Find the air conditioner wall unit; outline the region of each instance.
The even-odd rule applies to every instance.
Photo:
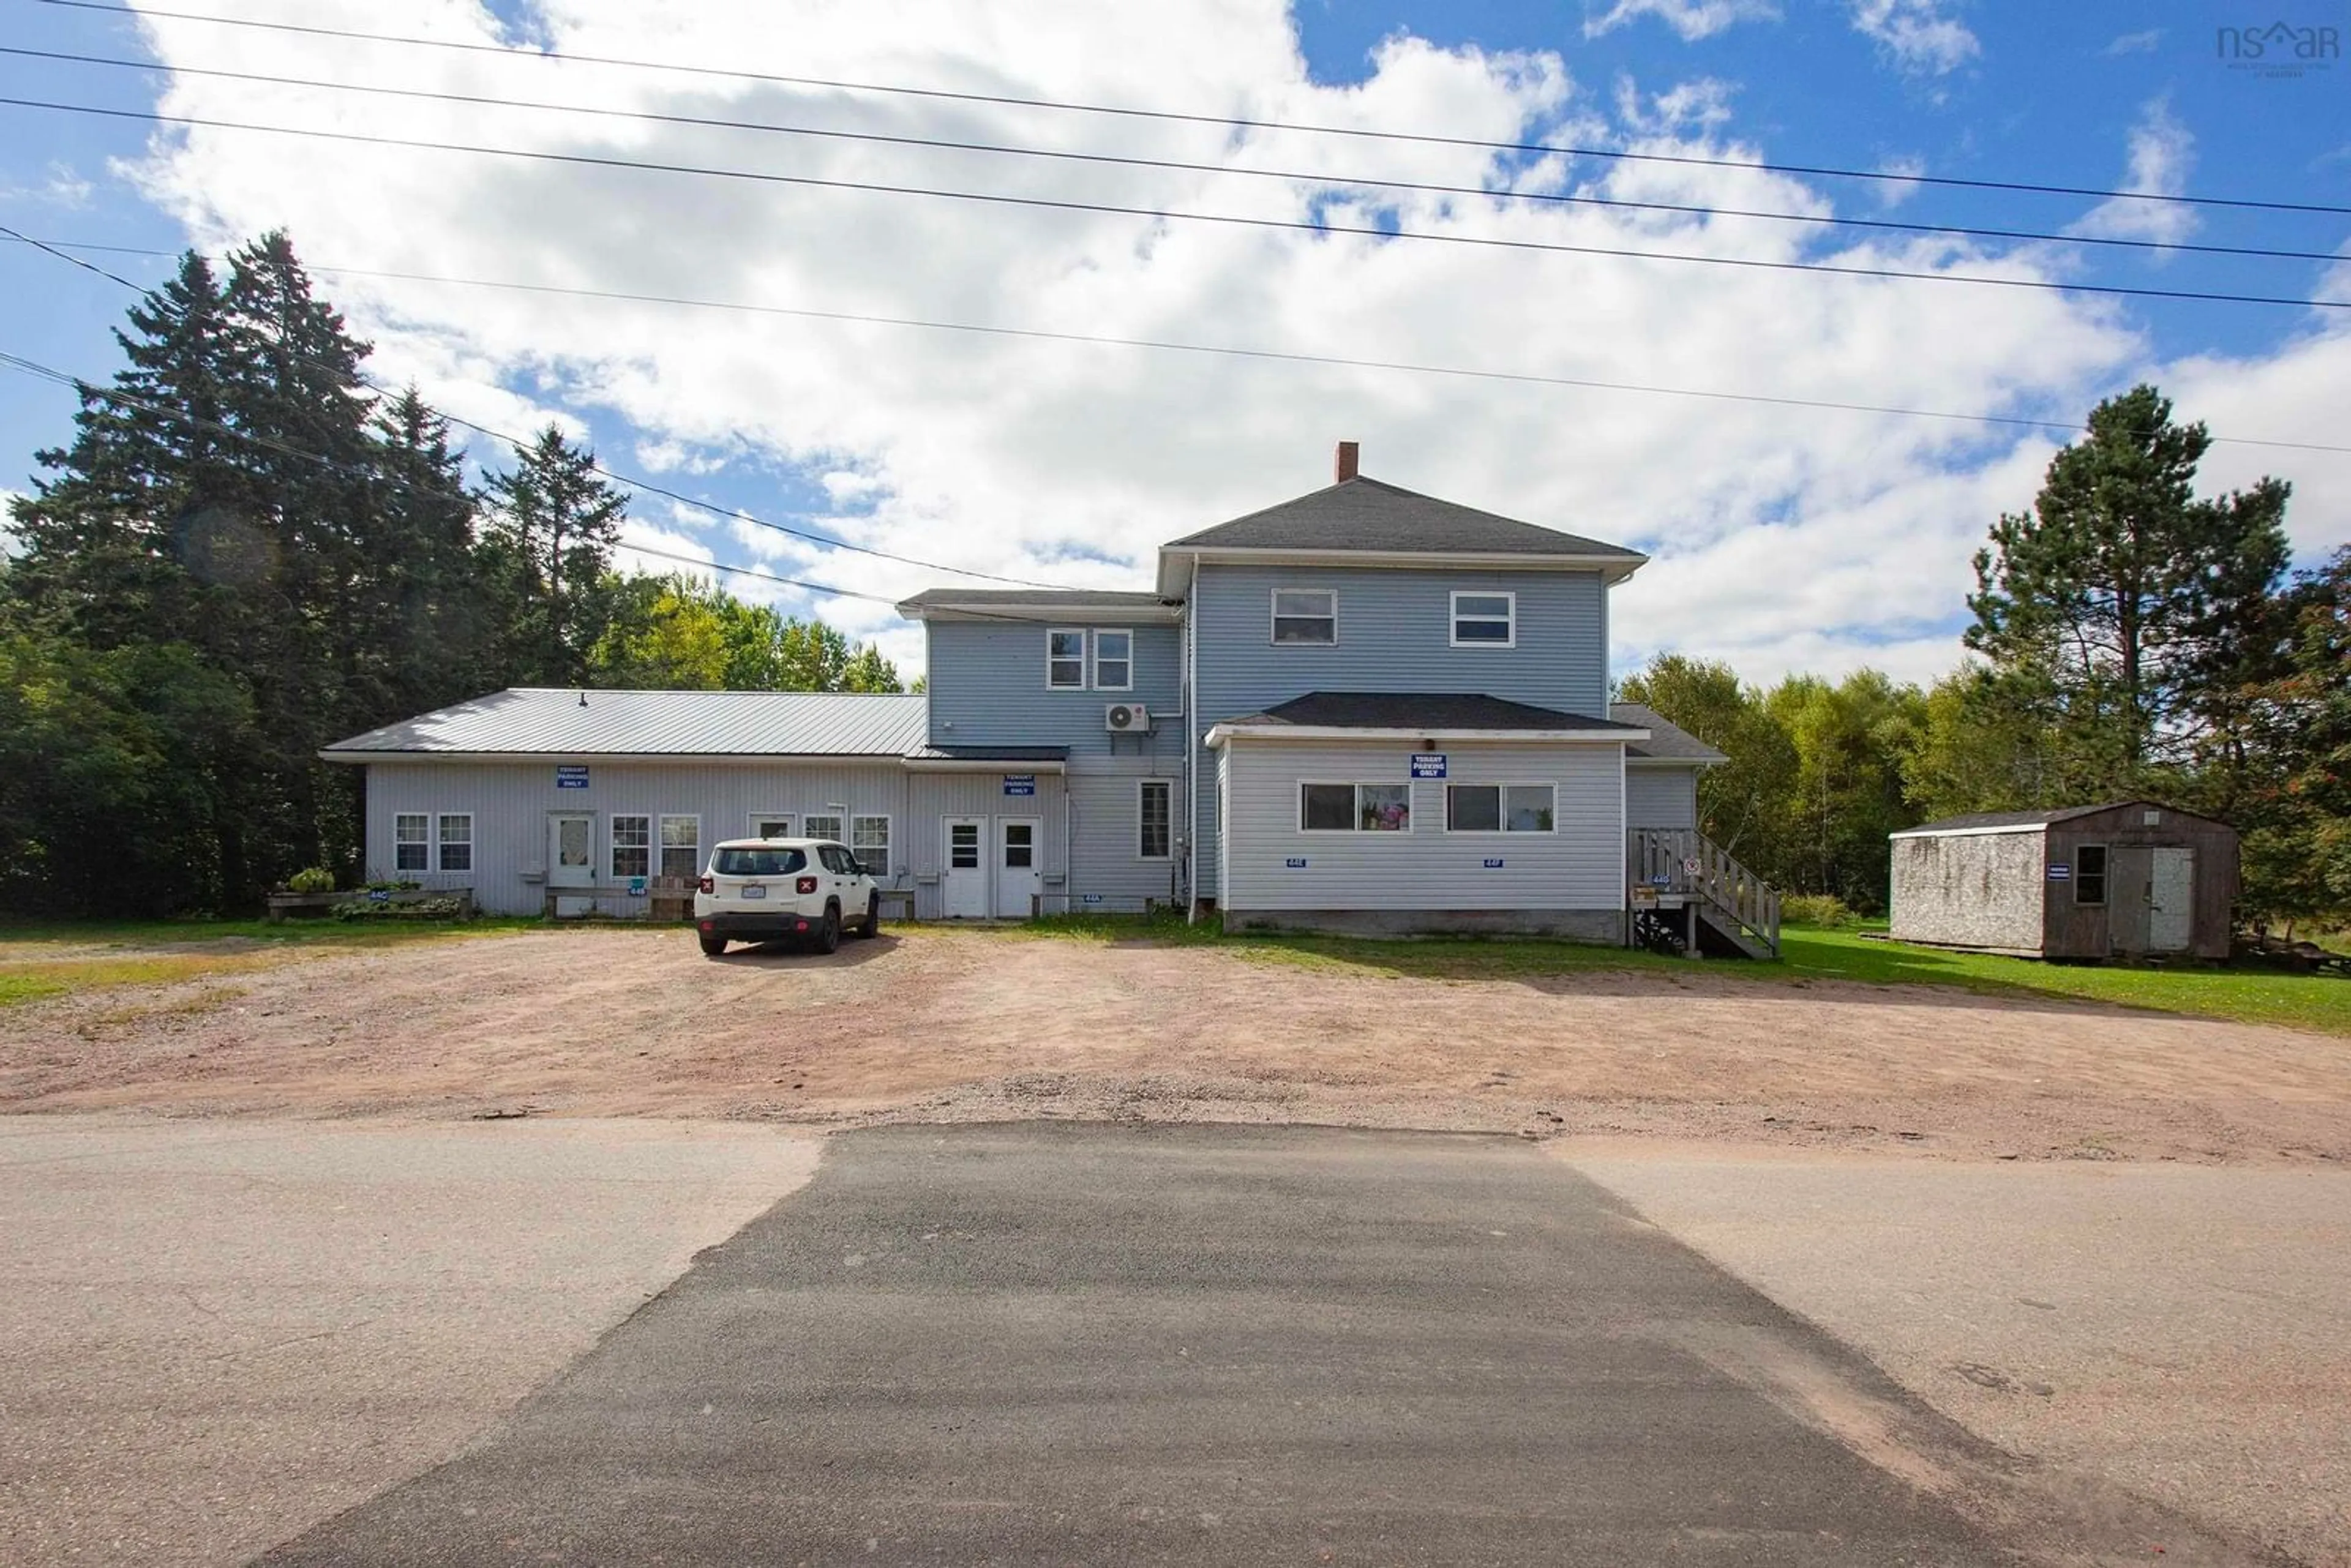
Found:
[[[1112,734],[1148,734],[1152,728],[1152,716],[1144,705],[1130,703],[1115,703],[1105,706],[1105,729]]]

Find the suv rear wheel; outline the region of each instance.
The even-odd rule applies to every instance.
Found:
[[[725,953],[728,945],[727,937],[712,935],[701,935],[698,939],[701,951],[705,956],[717,957]]]
[[[836,952],[840,946],[841,932],[841,913],[837,904],[829,904],[814,936],[814,945],[818,952],[828,955]]]

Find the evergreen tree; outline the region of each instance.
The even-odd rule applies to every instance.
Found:
[[[2042,724],[2066,731],[2104,776],[2093,794],[2119,794],[2139,787],[2155,763],[2177,758],[2226,716],[2220,693],[2248,656],[2239,633],[2260,620],[2288,558],[2281,523],[2289,487],[2275,479],[2212,501],[2194,497],[2194,474],[2210,441],[2203,425],[2173,423],[2171,402],[2143,384],[2092,411],[2088,437],[2056,455],[2033,509],[2001,517],[1978,557],[1968,645],[1988,656]]]
[[[625,497],[595,471],[593,451],[572,445],[552,423],[531,444],[519,450],[513,470],[490,476],[487,496],[491,508],[480,551],[485,575],[500,599],[506,632],[503,652],[508,679],[522,684],[561,685],[582,684],[590,675],[592,652],[609,624],[612,607],[607,591],[611,553],[626,514]]]

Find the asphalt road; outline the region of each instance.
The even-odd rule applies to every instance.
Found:
[[[469,1452],[270,1552],[266,1563],[833,1563],[1865,1564],[2009,1563],[1978,1485],[2000,1458],[1902,1394],[1866,1364],[1637,1218],[1591,1181],[1512,1140],[1322,1130],[1039,1124],[880,1130],[836,1135],[813,1182],[724,1243]]]

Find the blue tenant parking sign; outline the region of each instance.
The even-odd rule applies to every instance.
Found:
[[[1447,756],[1442,753],[1413,753],[1410,776],[1415,779],[1442,779],[1447,778]]]
[[[1032,774],[1007,774],[1002,776],[1002,791],[1005,796],[1034,796],[1036,792],[1036,776]]]
[[[590,770],[587,765],[559,765],[556,768],[556,784],[559,789],[585,789],[590,787]]]

